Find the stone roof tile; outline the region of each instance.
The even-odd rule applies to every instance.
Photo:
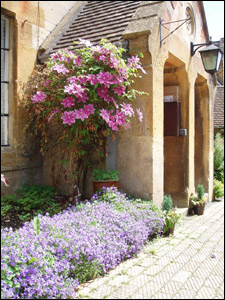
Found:
[[[67,48],[71,46],[74,48],[79,47],[73,44],[74,41],[78,41],[79,38],[85,39],[91,41],[95,45],[99,43],[102,38],[106,39],[113,43],[123,42],[122,34],[131,19],[137,8],[140,2],[141,1],[87,1],[86,5],[83,8],[78,15],[72,21],[69,27],[61,35],[61,37],[56,40],[55,43],[51,49],[47,49],[40,57],[45,57],[51,53],[63,48]]]
[[[215,101],[214,106],[214,126],[215,128],[219,128],[224,127],[224,86],[218,86],[217,89]]]

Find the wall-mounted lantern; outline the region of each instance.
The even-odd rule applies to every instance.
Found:
[[[205,71],[213,75],[214,73],[218,71],[222,57],[223,53],[222,52],[218,47],[214,45],[212,41],[208,42],[210,43],[199,44],[195,44],[191,43],[191,56],[193,56],[197,50],[201,47],[206,46],[204,49],[199,51],[201,55],[201,57]],[[198,47],[195,49],[194,51],[194,47]]]

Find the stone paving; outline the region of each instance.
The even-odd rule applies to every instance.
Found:
[[[81,286],[78,293],[80,299],[224,299],[224,201],[207,203],[204,215],[200,216],[184,216],[180,225],[175,228],[174,236],[157,238],[153,241],[149,242],[137,256],[122,263],[103,277],[96,279]]]

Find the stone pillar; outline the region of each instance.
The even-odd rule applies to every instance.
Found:
[[[166,58],[162,56],[153,57],[152,79],[151,102],[152,111],[151,122],[152,152],[152,180],[151,184],[152,198],[154,203],[160,206],[163,200],[164,188],[164,133],[164,107],[163,94],[164,86],[163,73],[164,65]]]
[[[186,204],[187,208],[189,205],[189,201],[191,193],[194,193],[195,189],[195,163],[194,159],[195,153],[195,84],[193,78],[192,79],[188,81],[190,82],[189,88],[189,103],[188,108],[189,106],[188,115],[188,137],[187,135],[188,143],[187,147],[188,152],[188,156],[187,154],[188,159],[187,163],[188,173],[186,195]]]

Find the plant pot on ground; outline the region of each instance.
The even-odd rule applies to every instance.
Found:
[[[194,213],[198,215],[203,215],[204,213],[205,206],[207,199],[208,194],[206,193],[205,193],[203,185],[199,184],[198,183],[197,189],[197,193],[191,195],[190,200],[190,202],[193,208]]]
[[[165,212],[164,210],[164,224],[163,233],[165,236],[169,236],[171,233],[173,236],[174,232],[175,226],[181,218],[181,214],[178,214],[176,211],[176,209],[172,209],[168,212]]]
[[[95,194],[98,190],[103,188],[104,187],[111,187],[113,186],[117,188],[118,190],[119,186],[119,176],[118,178],[119,171],[117,170],[109,170],[97,169],[93,169],[92,172],[93,190]]]
[[[176,213],[176,209],[172,209],[172,205],[173,201],[171,196],[169,195],[164,195],[163,203],[162,204],[162,208],[164,216],[164,222],[163,233],[165,236],[169,236],[171,234],[173,235],[174,233],[175,225],[181,218],[181,214]]]

